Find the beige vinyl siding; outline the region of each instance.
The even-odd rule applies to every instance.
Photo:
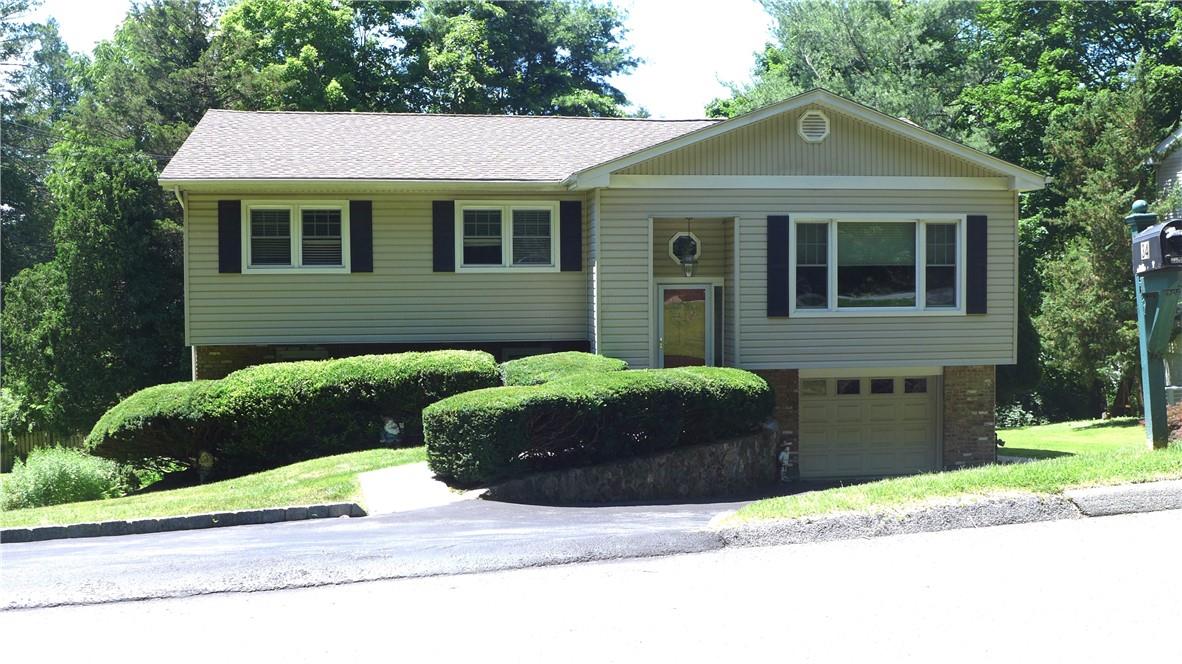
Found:
[[[311,343],[406,343],[582,340],[588,337],[588,278],[585,272],[511,273],[436,273],[432,271],[432,201],[453,199],[584,200],[580,194],[526,193],[507,195],[491,191],[457,196],[437,193],[389,194],[350,197],[373,201],[373,273],[344,274],[218,274],[217,199],[324,200],[330,196],[189,196],[188,262],[188,343],[194,345]],[[586,262],[588,226],[584,201],[584,266]]]
[[[585,251],[587,258],[586,265],[588,284],[589,306],[587,311],[590,348],[590,352],[597,352],[595,344],[598,336],[598,310],[599,268],[598,257],[599,253],[598,208],[599,192],[595,191],[588,198],[586,217],[587,221],[587,244]]]
[[[723,269],[725,277],[723,293],[724,299],[722,308],[724,319],[723,356],[719,363],[723,366],[734,366],[736,331],[734,323],[736,312],[734,298],[735,291],[734,230],[734,219],[727,219],[724,224],[723,245],[725,252]]]
[[[690,224],[690,231],[699,239],[701,250],[699,261],[694,272],[694,278],[708,279],[713,278],[722,279],[725,274],[725,265],[726,243],[723,219],[694,219]],[[687,231],[687,220],[682,219],[654,219],[653,226],[654,277],[659,280],[665,278],[683,278],[683,269],[679,263],[669,257],[669,241],[676,233]]]
[[[826,175],[855,176],[998,177],[999,173],[986,169],[947,152],[941,151],[828,108],[811,106],[763,120],[620,170],[619,174],[644,175],[822,176]],[[820,143],[807,143],[796,133],[799,114],[814,108],[822,110],[830,118],[830,135]]]
[[[887,191],[853,190],[839,192],[800,190],[602,190],[599,213],[603,234],[600,259],[602,270],[600,353],[625,358],[635,366],[650,366],[652,357],[646,265],[648,219],[666,217],[739,217],[740,299],[737,366],[752,368],[838,367],[849,368],[866,366],[1008,364],[1013,362],[1016,333],[1016,231],[1013,193],[1006,191]],[[766,216],[822,212],[945,214],[984,214],[988,216],[989,267],[988,282],[988,314],[975,316],[852,316],[768,318],[766,314]]]

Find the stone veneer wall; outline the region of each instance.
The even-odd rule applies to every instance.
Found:
[[[484,497],[501,501],[549,504],[585,504],[722,497],[748,494],[774,485],[779,477],[777,457],[780,445],[778,427],[770,420],[759,432],[715,443],[679,448],[651,455],[586,467],[540,473],[490,487]]]
[[[996,462],[995,400],[996,388],[995,365],[980,366],[950,366],[943,369],[943,467],[948,470]]]
[[[773,415],[779,426],[780,447],[782,472],[781,480],[790,481],[799,478],[799,398],[798,394],[799,384],[798,370],[794,369],[777,369],[775,370],[751,370],[767,381],[775,396],[775,405]]]

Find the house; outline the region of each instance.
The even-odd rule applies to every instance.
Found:
[[[1173,132],[1159,143],[1154,149],[1151,158],[1151,163],[1155,169],[1156,183],[1159,191],[1164,192],[1176,187],[1182,186],[1182,131],[1182,123]],[[1173,210],[1175,216],[1182,217],[1182,209]]]
[[[1044,177],[825,91],[816,90],[726,121],[390,114],[209,111],[165,169],[159,182],[178,197],[185,211],[185,327],[195,378],[218,377],[244,365],[291,359],[440,347],[484,348],[504,358],[565,349],[582,349],[623,359],[635,368],[704,364],[738,366],[764,375],[777,391],[777,417],[803,478],[889,475],[991,462],[995,457],[994,412],[995,366],[1016,361],[1018,193],[1044,187]]]

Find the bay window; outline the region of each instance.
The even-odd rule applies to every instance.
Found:
[[[961,312],[963,218],[911,218],[900,215],[865,215],[822,219],[798,218],[793,220],[791,238],[793,248],[790,274],[793,311],[804,313],[862,313]]]

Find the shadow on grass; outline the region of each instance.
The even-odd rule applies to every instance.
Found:
[[[1108,428],[1124,428],[1140,426],[1142,421],[1135,417],[1128,417],[1126,418],[1116,418],[1100,421],[1079,427],[1075,427],[1076,430],[1084,430]]]
[[[998,447],[998,456],[1021,457],[1035,459],[1048,459],[1069,456],[1075,456],[1074,453],[1041,449],[1022,448],[1012,447]]]

